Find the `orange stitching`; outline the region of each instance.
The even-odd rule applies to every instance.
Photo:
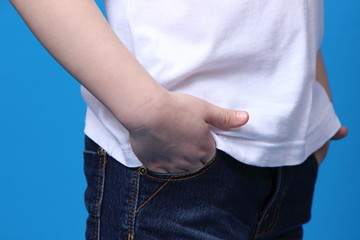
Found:
[[[276,208],[278,206],[279,202],[280,201],[277,201],[277,205],[275,201],[276,200],[278,195],[281,188],[282,174],[281,168],[277,168],[277,172],[278,172],[277,176],[275,192],[271,195],[273,195],[265,208],[262,212],[262,216],[259,221],[257,225],[257,227],[254,239],[258,238],[257,237],[262,235],[261,227],[262,227],[264,220],[265,222],[266,215],[268,215],[268,213],[273,205],[275,204]],[[282,196],[281,196],[277,199],[281,199]],[[269,227],[265,228],[268,229],[268,228]]]
[[[167,185],[170,183],[171,179],[171,178],[169,179],[156,191],[142,204],[137,208],[136,213],[137,214],[140,210],[142,208],[154,197]]]
[[[132,190],[130,200],[129,206],[130,204],[128,215],[128,235],[131,235],[131,226],[130,226],[131,224],[132,214],[131,214],[133,210],[133,204],[134,188],[134,183],[135,173],[133,176],[132,186]]]
[[[258,238],[262,237],[270,232],[275,226],[279,219],[280,213],[280,209],[284,200],[284,198],[288,190],[288,185],[284,190],[282,194],[279,202],[274,212],[275,212],[275,217],[273,221],[269,225],[263,232],[258,234],[256,237],[257,238]]]
[[[148,175],[145,175],[148,177],[156,180],[167,181],[180,181],[190,179],[198,176],[206,172],[213,166],[214,166],[218,159],[217,155],[216,155],[213,161],[209,162],[210,163],[206,166],[204,166],[205,168],[206,169],[202,168],[197,171],[199,171],[203,170],[203,171],[197,174],[193,173],[191,173],[188,175],[195,174],[195,175],[189,176],[190,177],[176,179],[176,177],[180,177],[186,175],[188,174],[186,174],[185,174],[173,176],[168,179],[164,179]]]
[[[130,239],[134,239],[133,233],[132,232],[132,228],[134,217],[132,213],[133,213],[136,206],[134,206],[134,202],[137,177],[136,172],[134,171],[132,183],[132,190],[130,200],[129,206],[130,204],[128,215],[128,238],[131,237]]]
[[[134,235],[130,233],[128,233],[128,240],[134,240]]]
[[[98,211],[98,207],[100,196],[100,177],[102,165],[102,159],[100,155],[99,156],[98,174],[97,181],[97,186],[96,203],[96,207],[95,211],[97,212]],[[98,223],[99,217],[95,215],[95,220],[94,235],[94,239],[97,239],[98,231]]]
[[[270,178],[267,179],[271,179],[267,182],[269,183],[267,193],[263,196],[265,196],[261,203],[261,210],[260,214],[261,216],[264,210],[265,210],[267,206],[270,202],[272,198],[272,196],[270,195],[272,191],[270,190],[274,189],[272,188],[277,186],[274,186],[275,184],[273,180],[273,174],[270,169],[270,174],[271,174]],[[269,200],[267,201],[265,203],[265,200]]]
[[[288,191],[291,180],[291,179],[287,182],[289,183],[285,186],[281,196],[278,204],[274,211],[275,213],[275,218],[272,222],[268,227],[268,228],[264,230],[264,232],[259,234],[259,237],[261,237],[267,234],[273,229],[275,225],[278,221],[280,214],[280,209],[283,203],[285,196]],[[290,170],[291,172],[293,168],[290,168]]]
[[[203,171],[199,173],[192,176],[190,176],[186,178],[176,179],[172,179],[175,177],[173,176],[168,179],[164,179],[153,177],[154,176],[144,175],[150,178],[159,180],[166,181],[160,188],[156,191],[142,204],[137,208],[136,213],[137,214],[140,210],[142,208],[149,202],[167,185],[171,182],[173,181],[177,181],[190,179],[198,176],[208,171],[216,162],[218,158],[217,154],[216,154],[212,161],[210,161],[208,165],[207,164],[206,169],[202,168],[203,169],[199,169],[199,171],[203,170]],[[175,176],[178,177],[179,177],[179,175]],[[184,173],[183,175],[185,175]]]

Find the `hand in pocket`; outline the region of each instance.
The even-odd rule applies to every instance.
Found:
[[[248,116],[247,112],[224,109],[216,106],[198,98],[189,95],[169,92],[167,98],[161,100],[154,105],[148,106],[143,110],[144,114],[145,124],[134,129],[129,129],[130,137],[130,141],[135,154],[145,167],[152,171],[162,173],[175,173],[191,171],[199,168],[212,159],[216,152],[216,147],[210,131],[210,125],[220,129],[227,130],[244,125],[248,120]]]
[[[318,164],[319,167],[320,165],[325,158],[327,154],[330,145],[330,141],[328,141],[319,149],[314,153],[315,155],[316,160]],[[332,140],[338,140],[342,139],[347,136],[348,132],[348,130],[347,128],[342,126],[338,131],[331,139]]]

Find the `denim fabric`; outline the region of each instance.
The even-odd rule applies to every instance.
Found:
[[[258,240],[279,239],[302,239],[302,224],[309,222],[314,185],[317,175],[317,164],[315,159],[312,155],[301,165],[287,167],[265,168],[251,166],[241,163],[219,149],[215,158],[201,169],[193,172],[181,174],[161,174],[152,172],[142,167],[138,168],[127,168],[111,157],[100,147],[89,138],[85,136],[84,169],[88,185],[85,194],[85,201],[89,216],[87,221],[86,240],[119,240],[164,240],[247,240],[254,239]]]

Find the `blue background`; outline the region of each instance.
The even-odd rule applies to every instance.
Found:
[[[38,42],[9,3],[5,1],[0,1],[0,102],[1,106],[0,135],[0,240],[17,240],[28,239],[33,240],[84,239],[86,213],[83,201],[83,193],[86,185],[82,170],[83,128],[84,123],[85,105],[80,95],[78,83],[54,61]],[[335,240],[360,239],[359,225],[360,211],[360,159],[357,152],[359,145],[357,140],[360,133],[359,123],[360,103],[359,99],[360,85],[360,4],[358,0],[348,0],[342,1],[326,0],[325,8],[326,16],[326,26],[323,53],[325,59],[332,88],[335,107],[344,125],[349,127],[351,134],[344,140],[333,143],[328,157],[320,169],[314,202],[312,220],[305,228],[305,239],[320,239]]]

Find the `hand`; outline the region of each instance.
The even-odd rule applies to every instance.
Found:
[[[330,145],[330,141],[328,141],[319,149],[314,153],[315,155],[316,160],[318,164],[319,167],[320,165],[326,156],[327,153]],[[347,136],[348,132],[348,130],[347,128],[342,126],[338,131],[331,139],[332,140],[339,140]]]
[[[198,98],[189,95],[167,92],[166,97],[158,99],[151,103],[141,110],[144,114],[146,122],[140,126],[129,130],[130,136],[130,142],[134,152],[144,166],[150,170],[162,173],[170,173],[191,171],[199,168],[214,157],[216,150],[215,143],[210,132],[210,125],[220,129],[227,130],[244,125],[248,120],[248,112],[223,109]]]

